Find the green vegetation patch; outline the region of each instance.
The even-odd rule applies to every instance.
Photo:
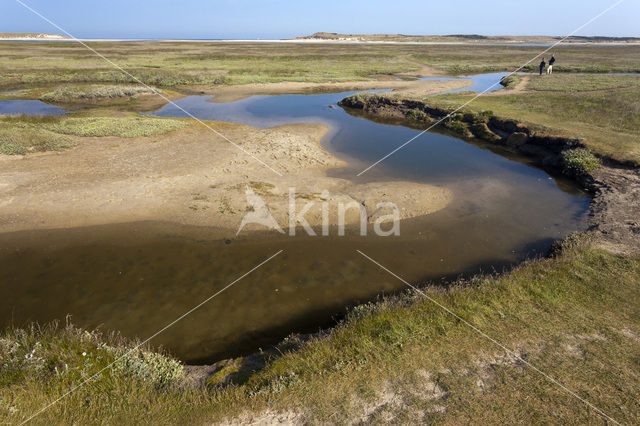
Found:
[[[132,97],[142,93],[153,93],[155,90],[142,86],[129,86],[107,85],[90,85],[86,86],[65,86],[57,88],[52,92],[45,93],[41,96],[41,100],[52,102],[56,102],[75,101],[79,100],[90,101],[128,97]]]
[[[601,165],[600,160],[593,155],[589,150],[582,148],[578,148],[576,149],[568,150],[561,153],[562,164],[564,173],[571,175],[584,175],[596,169]]]
[[[70,118],[33,116],[21,115],[21,116],[0,117],[0,154],[17,155],[22,155],[34,152],[61,151],[75,146],[76,142],[71,139],[68,135],[87,137],[94,137],[111,136],[128,138],[158,135],[185,128],[189,123],[177,120],[143,117],[78,117]]]
[[[97,383],[110,386],[114,380],[136,380],[149,385],[155,389],[167,388],[175,383],[183,374],[183,368],[181,363],[162,354],[137,347],[114,336],[106,336],[97,332],[89,332],[70,325],[60,329],[55,323],[41,327],[35,325],[25,329],[11,329],[4,332],[0,338],[0,387],[5,388],[15,384],[53,381],[62,384],[72,384],[80,382],[106,367],[112,365],[95,379]]]
[[[73,147],[75,143],[67,137],[39,127],[28,122],[18,121],[20,119],[4,118],[0,121],[3,127],[0,127],[0,154],[11,155],[22,155],[35,152],[60,151]],[[37,122],[37,119],[30,119],[31,123]],[[54,119],[47,121],[54,121]]]
[[[424,112],[420,110],[416,109],[412,109],[407,113],[406,117],[411,120],[421,122],[427,122],[431,121],[430,117]]]
[[[87,118],[72,118],[64,119],[57,123],[47,126],[50,130],[57,133],[80,136],[100,137],[107,136],[125,137],[125,138],[157,135],[185,128],[187,123],[177,120],[155,118],[139,117],[91,117]]]

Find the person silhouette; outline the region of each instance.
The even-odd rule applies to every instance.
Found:
[[[542,74],[546,64],[545,59],[546,58],[542,58],[542,60],[539,66],[539,72],[541,76]]]
[[[553,54],[549,60],[547,70],[547,74],[552,74],[553,70],[553,66],[555,62],[555,58]]]

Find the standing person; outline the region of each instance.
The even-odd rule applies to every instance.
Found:
[[[539,72],[541,76],[542,74],[546,64],[545,59],[546,58],[542,58],[542,60],[539,66]]]
[[[552,53],[551,59],[550,57],[547,70],[547,74],[552,74],[553,70],[553,66],[555,62],[555,58],[553,54]]]

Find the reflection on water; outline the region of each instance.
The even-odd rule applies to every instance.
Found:
[[[65,114],[65,110],[56,106],[47,104],[37,100],[4,100],[0,102],[0,115],[18,115],[22,114],[33,115],[61,115]]]
[[[402,222],[400,237],[361,237],[356,233],[339,238],[335,231],[328,237],[282,236],[276,233],[229,235],[227,240],[216,230],[163,223],[137,223],[65,230],[26,231],[0,235],[0,269],[2,322],[20,324],[29,320],[46,321],[72,314],[73,321],[80,326],[114,328],[129,336],[146,338],[281,249],[283,253],[152,341],[165,346],[185,361],[200,362],[267,347],[293,331],[308,332],[330,324],[349,305],[374,299],[379,294],[404,290],[404,285],[356,253],[360,249],[407,280],[439,282],[463,274],[500,269],[544,252],[552,240],[582,227],[589,200],[571,184],[523,163],[522,159],[507,151],[499,155],[487,146],[471,144],[443,134],[427,133],[357,180],[362,181],[404,179],[445,186],[455,194],[453,203],[434,215]],[[198,118],[240,122],[263,127],[292,122],[322,122],[332,129],[323,141],[325,147],[351,163],[347,168],[329,171],[331,175],[353,178],[356,173],[419,132],[420,130],[368,120],[357,112],[329,107],[348,94],[258,96],[227,104],[207,102],[207,97],[190,96],[177,102]],[[165,116],[181,116],[181,111],[169,104],[154,114]]]

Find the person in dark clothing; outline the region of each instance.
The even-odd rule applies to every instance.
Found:
[[[539,72],[541,76],[542,74],[546,64],[545,59],[546,58],[542,58],[542,60],[539,66]]]
[[[548,66],[547,69],[547,74],[552,74],[553,70],[553,66],[555,62],[555,58],[553,54],[552,53],[552,57],[549,60]]]

